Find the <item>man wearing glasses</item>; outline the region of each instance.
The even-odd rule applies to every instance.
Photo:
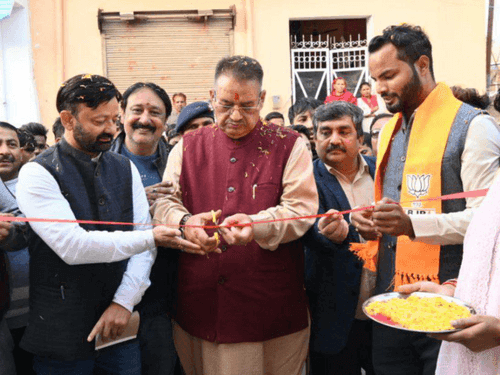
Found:
[[[214,89],[210,92],[217,123],[185,135],[170,154],[164,178],[174,182],[175,193],[153,205],[155,222],[183,225],[184,236],[201,247],[200,255],[183,253],[179,257],[179,277],[177,309],[174,319],[174,340],[185,374],[299,374],[307,354],[309,327],[305,292],[303,286],[303,246],[297,241],[313,223],[313,219],[290,220],[259,224],[255,223],[315,214],[318,208],[318,199],[310,156],[304,140],[296,132],[271,124],[263,124],[259,114],[267,94],[262,89],[263,69],[256,60],[242,55],[221,59],[216,68]],[[222,226],[217,230],[192,226],[214,225],[214,221]]]
[[[35,148],[34,152],[35,156],[37,156],[46,149],[48,148],[47,141],[47,136],[48,130],[42,124],[34,122],[29,123],[24,125],[20,128],[21,131],[25,131],[33,134],[35,141]]]
[[[378,143],[379,135],[384,125],[394,116],[385,112],[374,117],[371,123],[370,129],[371,143],[372,148],[373,156],[377,156]]]
[[[36,148],[36,142],[34,136],[30,132],[18,130],[18,136],[20,144],[21,156],[21,165],[25,164],[29,161],[35,156],[34,152]]]

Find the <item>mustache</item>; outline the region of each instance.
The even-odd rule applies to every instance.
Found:
[[[392,93],[385,93],[381,94],[381,96],[384,100],[387,96],[387,98],[396,97],[400,97],[396,94]]]
[[[5,161],[13,163],[15,162],[15,158],[11,155],[3,155],[5,156],[0,156],[0,162],[5,162]]]
[[[140,129],[145,129],[150,131],[154,133],[156,131],[156,127],[155,127],[151,125],[144,124],[138,121],[137,121],[132,124],[132,128],[135,130]]]
[[[329,144],[326,149],[326,152],[329,152],[338,150],[344,152],[346,152],[346,149],[340,145],[333,144]]]

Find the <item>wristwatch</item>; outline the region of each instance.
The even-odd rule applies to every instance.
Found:
[[[185,238],[184,231],[185,227],[184,226],[186,223],[193,215],[189,214],[187,214],[183,216],[179,223],[180,226],[179,229],[181,232],[181,236],[184,240]]]

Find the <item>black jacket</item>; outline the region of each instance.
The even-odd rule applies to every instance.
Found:
[[[348,235],[342,244],[336,244],[318,232],[318,219],[302,239],[306,248],[305,267],[305,282],[310,301],[311,319],[311,350],[328,355],[338,354],[345,346],[354,319],[359,295],[361,274],[364,263],[353,253],[349,249],[349,242],[360,242],[358,233],[350,226]],[[337,178],[329,172],[321,160],[317,159],[313,163],[315,176],[319,197],[319,205],[318,214],[322,214],[331,209],[345,211],[351,209],[347,198]],[[369,172],[373,178],[375,170],[375,158],[363,156],[369,167]],[[345,219],[349,222],[349,215],[344,215]]]

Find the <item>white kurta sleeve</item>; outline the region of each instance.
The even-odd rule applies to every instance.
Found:
[[[34,231],[64,262],[71,265],[95,263],[107,263],[127,259],[136,254],[155,249],[154,237],[151,229],[124,232],[120,231],[109,232],[105,231],[87,231],[78,224],[74,223],[59,223],[58,222],[31,222],[30,225]],[[68,201],[63,196],[55,179],[47,170],[37,163],[31,162],[24,165],[19,174],[19,181],[17,189],[17,198],[20,210],[29,218],[57,219],[76,220]],[[135,229],[146,229],[143,227]],[[147,211],[147,202],[145,207]]]
[[[467,135],[463,152],[461,158],[462,165],[461,176],[464,191],[471,191],[490,187],[500,166],[500,130],[494,119],[490,116],[484,115],[478,115],[471,122]],[[414,240],[431,244],[449,245],[462,243],[468,226],[472,218],[474,211],[483,201],[484,197],[466,198],[466,209],[460,212],[431,215],[410,215],[415,235]]]

